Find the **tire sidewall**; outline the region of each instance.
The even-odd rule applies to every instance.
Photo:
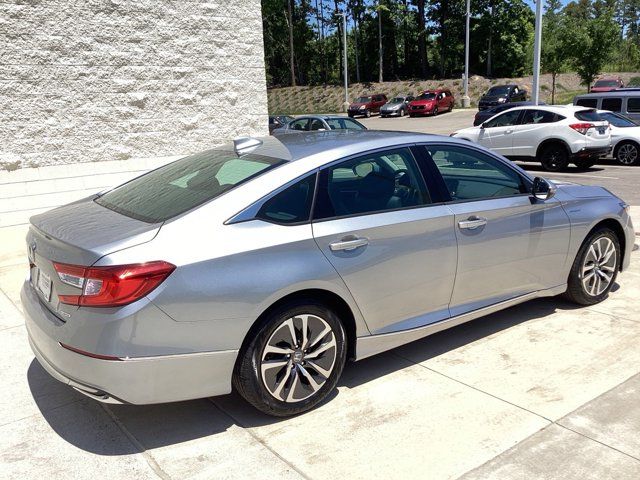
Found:
[[[562,147],[558,145],[552,145],[545,147],[541,153],[540,160],[542,165],[545,170],[550,171],[561,171],[567,168],[568,164],[568,156],[566,150]],[[558,161],[556,166],[552,166],[547,158],[549,156],[554,152],[556,152],[561,155],[560,160]]]
[[[620,165],[627,166],[637,165],[640,155],[640,150],[637,145],[631,142],[627,141],[623,142],[617,147],[615,156],[617,161]],[[636,160],[631,163],[623,163],[619,158],[619,153],[621,148],[626,145],[629,145],[635,148],[637,153]]]
[[[311,409],[326,398],[329,393],[335,388],[345,365],[347,352],[346,335],[343,325],[333,311],[321,304],[311,301],[293,303],[277,310],[268,315],[253,339],[241,353],[240,369],[244,369],[246,384],[237,390],[254,406],[265,413],[276,416],[286,416],[295,415]],[[265,346],[274,331],[287,319],[302,314],[312,314],[324,319],[332,328],[336,341],[336,358],[334,367],[331,374],[325,384],[313,395],[306,399],[292,403],[281,401],[272,396],[263,383],[260,372],[261,356]],[[234,385],[239,377],[234,372]],[[248,393],[249,398],[242,393]]]

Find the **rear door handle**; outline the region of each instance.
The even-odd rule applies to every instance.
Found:
[[[510,134],[514,131],[511,129],[507,130],[506,129],[505,134]]]
[[[339,241],[335,242],[329,244],[331,251],[348,251],[357,249],[357,248],[365,246],[369,244],[369,240],[366,238],[354,237],[356,238],[345,238]]]
[[[482,217],[473,216],[463,221],[459,221],[458,224],[460,229],[467,229],[472,230],[487,225],[487,219]]]

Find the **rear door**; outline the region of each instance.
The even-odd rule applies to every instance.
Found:
[[[513,136],[514,128],[518,123],[522,111],[518,109],[511,109],[490,119],[483,124],[484,127],[480,133],[479,138],[479,143],[484,146],[491,149],[497,153],[506,156],[512,155],[513,149]]]
[[[569,220],[559,201],[552,199],[545,201],[533,200],[528,191],[531,182],[514,168],[478,149],[459,145],[431,145],[426,147],[433,162],[440,173],[451,199],[448,205],[455,215],[455,229],[458,246],[458,258],[455,284],[450,305],[450,314],[454,316],[535,291],[561,285],[567,281],[562,274],[569,243],[570,227]]]
[[[455,275],[457,251],[452,212],[445,205],[432,204],[411,149],[404,147],[361,155],[326,168],[320,172],[312,226],[314,237],[319,247],[343,279],[357,303],[372,333],[377,334],[414,328],[449,318],[448,306]]]

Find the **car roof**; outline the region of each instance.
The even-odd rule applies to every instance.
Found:
[[[248,153],[282,159],[290,162],[299,160],[321,153],[330,161],[354,154],[380,148],[393,148],[394,146],[433,141],[454,141],[459,144],[464,142],[446,136],[409,132],[374,130],[333,130],[329,131],[305,132],[295,135],[257,137],[262,143]],[[222,150],[233,150],[232,146],[228,144],[216,148]]]
[[[564,114],[587,110],[593,110],[593,108],[581,106],[571,105],[522,105],[524,106],[514,107],[514,109],[523,110],[542,110],[560,114]]]
[[[325,120],[338,119],[345,119],[353,121],[351,118],[343,115],[325,115],[319,114],[317,115],[302,115],[294,118],[294,120],[307,119],[321,119]]]
[[[574,98],[596,98],[604,96],[608,97],[635,96],[637,97],[640,96],[640,88],[629,87],[631,88],[624,88],[616,89],[611,91],[595,93],[589,93],[578,95]]]

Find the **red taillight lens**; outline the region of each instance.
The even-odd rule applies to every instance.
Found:
[[[578,123],[574,124],[570,124],[569,127],[584,135],[586,135],[586,134],[589,129],[594,127],[594,125],[590,123]]]
[[[166,279],[175,269],[175,265],[162,261],[156,261],[147,263],[102,267],[85,267],[73,265],[54,263],[55,268],[61,281],[65,283],[82,289],[82,295],[59,295],[60,303],[83,306],[104,307],[112,307],[125,305],[134,302],[150,292]]]

